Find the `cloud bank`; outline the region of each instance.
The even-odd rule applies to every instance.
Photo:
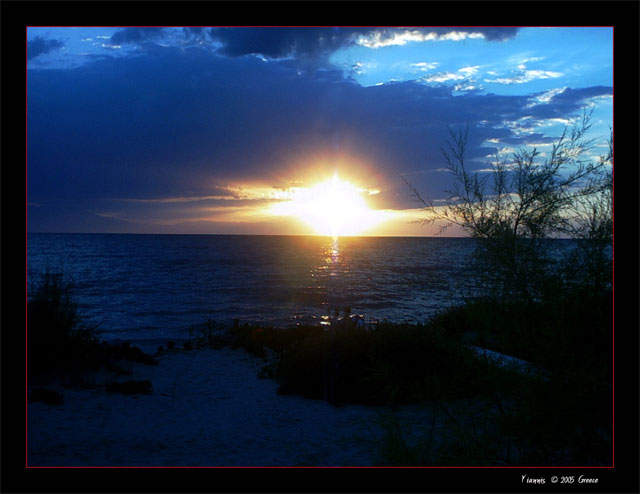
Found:
[[[456,95],[454,85],[430,86],[419,80],[363,88],[336,70],[301,72],[290,57],[323,58],[329,52],[372,33],[364,29],[340,30],[320,28],[301,32],[295,29],[278,34],[270,30],[217,30],[190,28],[180,31],[180,37],[193,41],[181,46],[160,46],[149,42],[169,35],[164,31],[120,30],[109,41],[145,45],[144,53],[129,57],[102,57],[68,70],[30,70],[28,76],[28,189],[31,202],[43,205],[31,214],[34,226],[47,207],[80,208],[84,215],[123,228],[123,221],[132,229],[220,221],[247,211],[246,222],[263,221],[248,214],[251,209],[278,199],[268,191],[284,191],[293,184],[306,184],[337,171],[362,187],[381,191],[369,198],[376,208],[401,209],[416,207],[402,176],[417,186],[426,196],[439,199],[449,184],[440,150],[448,137],[448,127],[471,125],[469,159],[472,167],[485,168],[483,160],[504,145],[515,147],[549,140],[541,127],[549,119],[569,119],[593,98],[613,95],[611,87],[564,88],[527,95],[496,95],[471,91]],[[477,66],[466,66],[455,72],[433,76],[455,82],[476,75]],[[518,30],[486,30],[480,34],[496,42],[515,36]],[[216,52],[194,40],[218,40],[221,48]],[[438,36],[451,36],[452,31],[441,30]],[[272,61],[245,55],[258,53]],[[392,31],[381,31],[389,40]]]
[[[64,42],[54,39],[45,39],[39,36],[32,40],[27,43],[27,60],[32,60],[35,58],[53,51],[61,49],[64,45]]]
[[[419,28],[339,27],[256,27],[252,28],[200,27],[186,27],[178,31],[182,44],[201,45],[216,41],[219,54],[232,57],[251,55],[259,55],[271,59],[294,58],[304,60],[324,60],[332,53],[342,48],[358,44],[372,48],[395,45],[403,45],[409,42],[419,42],[439,40],[463,40],[469,38],[480,38],[490,41],[504,41],[517,36],[518,28],[471,28],[441,27]],[[143,44],[152,41],[158,41],[171,36],[175,37],[176,33],[160,28],[123,28],[112,35],[111,44],[118,45],[129,43]]]

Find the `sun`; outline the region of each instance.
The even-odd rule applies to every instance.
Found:
[[[304,204],[300,215],[303,219],[312,223],[315,228],[326,232],[330,230],[330,234],[335,237],[348,230],[352,230],[356,223],[370,211],[356,187],[348,182],[339,179],[335,174],[331,180],[320,184],[310,189],[308,199]],[[344,229],[348,224],[349,228]]]
[[[309,188],[298,188],[289,201],[282,202],[272,207],[272,214],[294,216],[311,226],[318,234],[336,237],[343,235],[357,235],[377,225],[386,219],[383,211],[372,210],[367,204],[363,196],[367,193],[347,181],[340,179],[336,173],[331,179]]]

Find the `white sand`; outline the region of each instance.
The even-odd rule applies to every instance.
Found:
[[[153,394],[132,396],[106,392],[102,386],[89,389],[62,389],[65,404],[55,407],[39,402],[28,403],[28,466],[317,466],[370,466],[379,463],[378,448],[383,431],[377,422],[386,409],[360,406],[333,407],[326,402],[276,394],[277,382],[256,377],[263,362],[240,350],[207,350],[179,351],[161,356],[157,366],[133,365],[133,376],[119,379],[151,379],[153,386]],[[425,407],[404,407],[402,411],[403,420],[416,424],[430,423],[429,413]],[[107,382],[114,376],[98,375],[98,381]]]

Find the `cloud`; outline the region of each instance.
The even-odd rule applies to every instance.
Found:
[[[458,69],[458,71],[468,77],[474,75],[478,72],[479,66],[467,66],[469,67],[464,67],[460,69]]]
[[[485,79],[485,82],[510,85],[511,84],[521,84],[537,80],[562,77],[564,73],[549,70],[527,69],[526,63],[540,61],[545,58],[540,57],[533,57],[529,58],[526,58],[520,61],[517,66],[517,70],[512,71],[512,75],[508,77],[499,77],[492,79]]]
[[[520,73],[511,77],[507,77],[492,79],[485,79],[485,82],[501,84],[520,84],[529,82],[535,80],[561,77],[563,74],[559,72],[539,70],[522,70]]]
[[[479,38],[489,41],[500,41],[517,36],[518,28],[388,28],[366,27],[255,27],[251,28],[201,27],[166,28],[160,27],[127,27],[119,29],[107,39],[103,36],[96,37],[103,40],[102,47],[112,49],[124,48],[125,45],[150,47],[154,45],[182,47],[205,47],[222,55],[230,57],[253,55],[261,57],[265,60],[293,60],[300,68],[314,70],[327,69],[329,56],[340,49],[358,44],[372,48],[393,45],[401,45],[413,41],[453,40],[458,41],[470,38]],[[50,41],[50,46],[44,48],[49,50],[55,47],[56,41]],[[38,56],[35,50],[40,48],[34,44],[34,56]],[[38,42],[43,45],[44,40]]]
[[[576,102],[583,102],[589,99],[608,96],[613,96],[613,88],[604,86],[592,86],[594,87],[580,88],[576,89],[572,88],[564,88],[564,90],[553,95],[549,101],[555,104],[576,104]]]
[[[476,75],[479,69],[479,66],[468,66],[460,69],[456,72],[443,72],[424,77],[420,80],[426,83],[435,83],[439,84],[454,81],[465,81],[463,82],[459,82],[454,85],[454,90],[458,92],[469,91],[480,89],[474,76]]]
[[[454,90],[458,92],[469,91],[473,91],[481,89],[477,86],[473,84],[469,83],[460,83],[462,84],[457,84],[454,86]]]
[[[409,42],[442,41],[461,41],[468,38],[475,39],[484,39],[488,41],[500,41],[512,38],[517,34],[518,28],[473,28],[451,27],[449,28],[384,28],[372,30],[368,33],[360,35],[357,40],[358,44],[372,48],[379,48],[389,46],[402,46]]]
[[[419,62],[415,63],[411,63],[410,66],[413,70],[420,72],[427,72],[427,71],[435,69],[439,64],[438,62]]]
[[[563,118],[575,114],[588,105],[594,98],[613,97],[613,88],[605,86],[594,86],[590,87],[577,89],[566,87],[560,90],[554,90],[535,94],[529,97],[529,102],[526,106],[525,110],[534,118],[538,120]]]
[[[201,48],[158,47],[139,57],[105,57],[69,70],[33,70],[28,75],[28,186],[30,202],[45,204],[71,202],[89,211],[106,211],[118,218],[143,222],[162,208],[177,222],[181,217],[199,221],[215,208],[240,207],[279,199],[277,191],[291,187],[291,180],[300,185],[334,172],[336,167],[361,188],[381,191],[370,196],[371,203],[380,208],[407,208],[416,206],[399,174],[414,178],[417,188],[437,200],[449,184],[446,174],[421,172],[443,168],[441,147],[448,137],[447,127],[470,124],[469,163],[479,163],[495,149],[489,139],[515,146],[545,138],[539,131],[528,134],[520,130],[544,119],[567,118],[579,111],[586,101],[613,93],[611,87],[569,88],[553,94],[523,95],[501,95],[470,92],[455,97],[454,87],[410,82],[364,87],[329,73],[300,74],[289,60],[266,63],[257,58],[220,56]],[[475,74],[469,66],[456,73],[462,76]]]
[[[31,60],[41,55],[49,53],[49,52],[61,49],[65,44],[61,41],[53,39],[45,39],[37,35],[33,40],[27,42],[27,60]]]
[[[454,80],[465,80],[465,75],[448,72],[444,73],[439,73],[432,76],[426,77],[422,79],[426,82],[434,82],[439,83],[446,82]]]
[[[513,37],[517,34],[518,28],[345,28],[333,27],[319,28],[315,27],[305,28],[247,28],[213,28],[209,34],[222,43],[221,53],[230,56],[239,56],[251,54],[259,54],[272,59],[291,58],[322,59],[340,48],[357,44],[373,48],[394,45],[402,45],[412,41],[447,40],[460,40],[468,38],[481,38],[491,41],[505,40]]]
[[[567,87],[563,87],[561,88],[557,88],[553,89],[540,93],[533,94],[531,97],[531,102],[530,106],[534,106],[537,104],[542,104],[549,103],[555,95],[562,93]]]
[[[467,37],[476,39],[485,37],[479,33],[458,32],[454,31],[442,34],[438,34],[434,32],[411,29],[413,30],[393,31],[375,31],[368,35],[359,37],[357,44],[374,49],[390,46],[403,46],[410,42],[421,42],[437,40],[449,40],[458,41],[466,39]]]
[[[200,27],[184,27],[183,30],[185,37],[190,38],[202,38],[206,36],[206,28]]]
[[[110,37],[109,42],[101,45],[105,48],[120,48],[124,45],[143,45],[148,49],[154,45],[182,47],[205,47],[226,57],[238,57],[252,55],[259,57],[265,61],[276,61],[289,60],[301,71],[316,72],[333,68],[329,62],[329,57],[338,50],[359,44],[373,48],[394,45],[401,45],[413,41],[452,40],[458,41],[470,38],[479,38],[489,41],[500,41],[517,36],[518,28],[388,28],[366,27],[254,27],[250,28],[236,27],[187,27],[181,28],[129,27],[118,30]],[[356,73],[360,68],[354,67]]]
[[[353,44],[355,35],[370,32],[370,28],[341,28],[335,27],[317,28],[261,27],[248,29],[242,28],[213,28],[210,33],[211,37],[222,43],[221,53],[227,56],[241,56],[251,54],[259,54],[271,59],[296,58],[313,59],[323,59],[341,47]]]
[[[128,27],[115,32],[111,37],[109,42],[113,45],[121,45],[129,43],[140,43],[161,38],[165,36],[165,31],[163,28],[153,27]]]

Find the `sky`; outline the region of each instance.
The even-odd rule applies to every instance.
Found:
[[[603,152],[613,121],[613,31],[612,27],[537,28],[491,27],[349,28],[327,27],[288,28],[142,27],[28,27],[27,34],[27,229],[32,232],[433,235],[439,228],[418,223],[424,216],[407,183],[413,184],[423,197],[436,201],[446,198],[452,182],[442,154],[450,130],[469,125],[469,169],[486,170],[489,159],[497,152],[507,155],[523,147],[537,146],[543,160],[553,140],[586,109],[593,110],[594,159]]]

